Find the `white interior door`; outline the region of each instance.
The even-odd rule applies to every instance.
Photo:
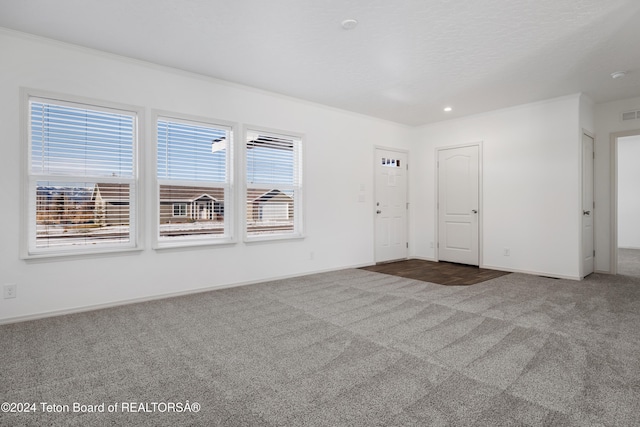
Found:
[[[375,262],[383,262],[407,258],[408,251],[407,228],[407,154],[403,152],[376,149],[375,160],[376,164],[375,171]]]
[[[479,145],[438,150],[438,260],[474,265],[479,265]]]
[[[582,278],[594,272],[594,222],[593,218],[594,198],[593,192],[594,184],[594,164],[593,160],[594,146],[594,141],[592,137],[583,133],[582,142],[582,244]]]

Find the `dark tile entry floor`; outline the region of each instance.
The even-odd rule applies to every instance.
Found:
[[[444,285],[472,285],[511,273],[501,271],[478,268],[474,266],[444,262],[436,262],[414,259],[385,263],[361,268],[364,270],[376,272]]]

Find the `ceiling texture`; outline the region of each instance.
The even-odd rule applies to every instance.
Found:
[[[597,102],[640,96],[640,0],[214,0],[0,0],[0,27],[20,31],[159,64],[408,125],[418,125],[581,92]],[[359,23],[353,30],[342,29],[341,22],[353,18]],[[627,71],[625,78],[612,79],[611,72]],[[454,109],[447,114],[442,109],[448,105]]]

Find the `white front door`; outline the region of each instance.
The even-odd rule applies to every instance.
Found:
[[[204,220],[211,219],[211,206],[213,204],[209,201],[206,202],[200,201],[196,203],[197,205],[198,212],[197,219],[199,219]]]
[[[407,258],[408,251],[407,230],[407,154],[404,152],[376,149],[375,162],[375,239],[375,262],[382,262]]]
[[[479,266],[479,145],[464,147],[438,150],[438,260]]]
[[[582,142],[582,244],[582,278],[594,272],[594,222],[593,217],[594,197],[593,193],[594,183],[594,162],[593,158],[594,148],[594,141],[592,137],[583,133]]]

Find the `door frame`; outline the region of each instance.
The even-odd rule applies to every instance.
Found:
[[[611,174],[610,185],[610,213],[611,217],[610,224],[610,273],[616,275],[618,268],[618,181],[618,139],[623,137],[640,136],[640,128],[633,130],[610,133],[610,168]]]
[[[374,263],[377,263],[377,246],[376,207],[377,185],[376,187],[377,155],[377,151],[380,150],[390,151],[404,154],[407,159],[405,166],[406,175],[406,194],[407,206],[410,206],[409,196],[410,192],[409,166],[410,156],[410,151],[408,150],[398,148],[379,145],[374,145],[373,150],[373,192],[372,196],[371,209],[373,220],[373,257]],[[410,251],[410,236],[409,232],[410,216],[410,209],[406,208],[406,218],[405,231],[407,246],[406,255],[404,259],[408,259]]]
[[[484,215],[483,200],[483,140],[463,144],[435,147],[434,170],[435,180],[434,219],[435,217],[434,232],[435,240],[434,257],[436,262],[439,262],[439,225],[440,221],[439,212],[439,198],[440,194],[439,169],[439,157],[440,151],[451,149],[463,148],[477,146],[478,148],[478,230],[478,258],[479,268],[484,267],[483,258],[483,219]]]
[[[583,128],[580,137],[580,148],[581,158],[584,159],[584,149],[583,136],[585,135],[589,137],[593,140],[592,148],[593,152],[592,161],[592,186],[591,191],[592,195],[592,199],[594,203],[591,210],[592,214],[592,219],[593,241],[592,246],[595,253],[597,253],[596,248],[596,222],[595,218],[596,214],[595,209],[595,185],[596,181],[595,176],[595,134]],[[581,279],[583,279],[584,267],[584,256],[583,249],[584,237],[583,214],[582,212],[584,203],[583,199],[584,181],[584,164],[581,159],[580,169],[581,196],[580,197],[580,208],[579,212],[580,216],[580,261],[579,266]],[[593,254],[593,274],[596,270],[596,256]]]

